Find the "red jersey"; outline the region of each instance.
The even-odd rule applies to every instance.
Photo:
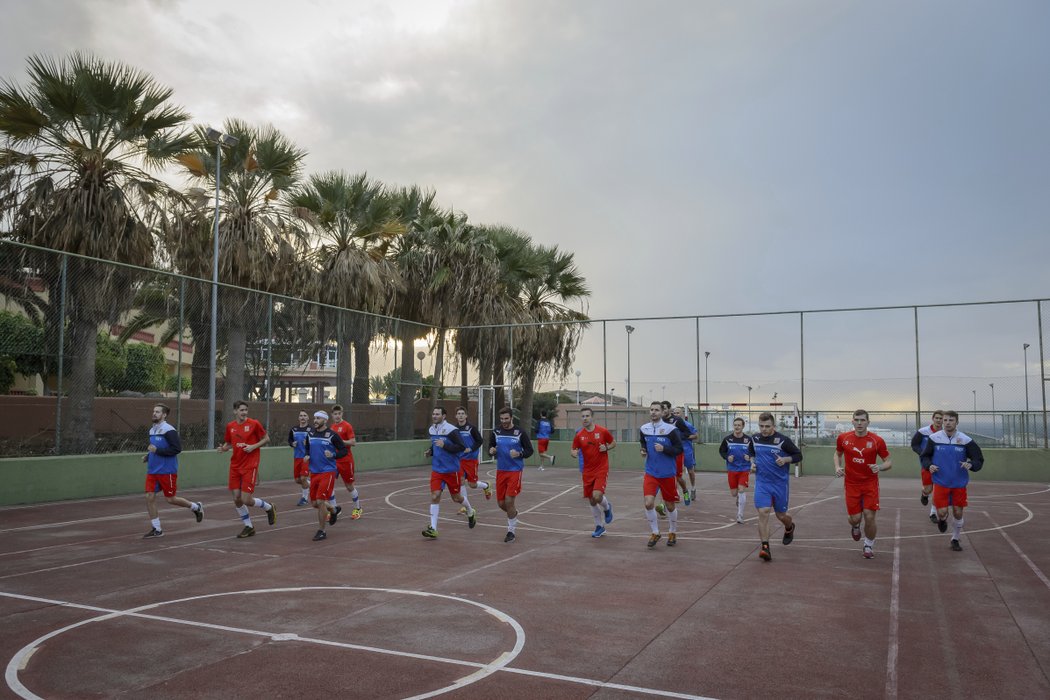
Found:
[[[575,436],[571,447],[582,451],[583,459],[583,471],[588,472],[598,470],[608,470],[609,466],[608,452],[600,450],[601,445],[611,445],[614,441],[613,437],[605,427],[596,424],[593,431],[581,430]]]
[[[243,424],[235,420],[228,423],[226,427],[224,440],[233,447],[233,451],[230,464],[231,469],[239,470],[257,468],[260,463],[260,450],[254,450],[247,454],[242,447],[246,445],[253,445],[259,442],[266,436],[266,432],[261,423],[252,418],[247,418]]]
[[[355,438],[355,434],[352,426],[346,419],[339,422],[330,424],[331,430],[337,434],[342,439],[346,446],[347,450],[347,456],[336,460],[338,464],[350,464],[353,462],[352,449],[349,441]]]
[[[862,438],[853,431],[840,434],[837,439],[836,446],[836,451],[843,455],[845,470],[845,482],[855,484],[869,482],[878,478],[877,473],[873,473],[869,467],[876,464],[876,458],[881,457],[884,461],[889,455],[885,441],[878,435],[869,431]]]

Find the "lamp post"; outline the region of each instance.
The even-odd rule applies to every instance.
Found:
[[[219,233],[220,212],[219,208],[222,146],[233,147],[239,142],[237,137],[208,128],[206,132],[206,139],[215,145],[215,193],[213,235],[213,251],[210,333],[208,426],[208,449],[215,447],[216,372],[217,342],[217,306],[218,284]]]
[[[751,410],[750,406],[751,402],[751,394],[753,387],[749,385],[746,387],[748,392],[747,410],[748,414],[748,429],[750,429],[751,421]]]
[[[975,424],[976,422],[977,403],[976,394],[976,389],[972,389],[973,399],[973,410],[975,415],[974,418]]]
[[[575,370],[576,380],[576,404],[580,406],[580,382],[581,370],[577,369]]]
[[[711,353],[708,351],[704,351],[705,363],[704,362],[705,369],[705,403],[710,405],[709,398],[709,383],[708,364],[708,360]]]
[[[666,400],[666,385],[662,385],[662,390],[661,401]]]
[[[996,423],[995,404],[994,383],[988,383],[991,390],[991,405],[993,425],[993,439],[997,439],[997,428]]]
[[[626,325],[625,327],[627,334],[627,368],[626,389],[627,405],[630,406],[631,388],[631,371],[630,348],[630,338],[635,329],[632,325]]]
[[[1030,409],[1029,404],[1028,370],[1027,355],[1027,350],[1030,346],[1029,342],[1023,344],[1024,362],[1025,403],[1024,426],[1024,431],[1026,447],[1028,446],[1028,413]]]

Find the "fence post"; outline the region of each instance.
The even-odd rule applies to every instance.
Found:
[[[698,423],[701,413],[700,409],[701,399],[701,384],[700,380],[701,376],[700,372],[701,360],[700,362],[701,353],[700,342],[701,344],[700,331],[700,319],[698,315],[695,319],[696,358],[696,380],[697,402],[698,411],[697,416]],[[705,435],[701,438],[702,442],[706,437],[706,430],[704,430]]]
[[[921,392],[920,375],[919,330],[917,310],[917,306],[913,306],[914,329],[915,349],[916,383],[916,403],[915,426],[917,431],[921,426]]]
[[[603,396],[604,412],[603,421],[607,427],[609,424],[608,399],[607,369],[607,322],[603,320],[602,325],[603,341],[602,345],[603,351],[602,355],[603,369]]]
[[[64,346],[68,267],[68,256],[63,253],[62,258],[60,276],[60,303],[58,319],[59,328],[58,351],[57,402],[56,406],[55,437],[55,443],[54,450],[56,454],[61,454],[62,409],[64,364]]]
[[[1044,439],[1044,449],[1050,449],[1050,434],[1048,434],[1047,400],[1046,397],[1046,384],[1047,380],[1045,372],[1044,347],[1041,310],[1041,301],[1037,301],[1037,310],[1039,345],[1040,367],[1040,381],[1042,396],[1043,431]]]
[[[183,360],[183,337],[185,326],[185,292],[186,280],[183,276],[180,280],[179,301],[179,330],[177,338],[178,346],[178,354],[176,374],[176,430],[182,435],[181,422],[181,384]]]
[[[272,294],[267,294],[267,355],[266,366],[263,385],[265,393],[265,427],[268,434],[270,433],[271,401],[272,390],[270,386],[271,378],[273,347],[273,336],[272,325],[274,300]]]
[[[800,449],[802,443],[804,443],[805,406],[804,375],[804,312],[800,312],[800,377],[799,432]]]

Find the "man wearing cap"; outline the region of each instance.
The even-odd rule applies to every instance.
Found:
[[[335,524],[340,508],[328,505],[332,497],[338,470],[336,460],[347,455],[346,445],[337,433],[328,427],[327,423],[329,416],[325,411],[320,410],[314,413],[312,427],[308,430],[306,439],[308,448],[305,458],[309,462],[310,478],[310,500],[313,507],[317,509],[319,528],[312,540],[317,541],[326,539],[326,524]]]

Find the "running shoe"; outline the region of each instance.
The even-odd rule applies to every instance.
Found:
[[[936,514],[937,513],[931,513],[929,517],[931,522],[935,524],[938,522],[938,518]]]
[[[486,500],[490,500],[492,495],[492,491],[491,487],[487,487],[483,490]]]
[[[363,513],[363,508],[359,507],[355,507],[351,512],[351,519],[356,520],[361,518]]]
[[[339,511],[342,509],[338,507],[336,508],[338,509],[330,511],[328,521],[329,525],[333,525],[337,522]]]
[[[948,527],[947,520],[942,520],[938,519],[937,522],[938,530],[942,533],[946,532]]]
[[[738,514],[736,519],[736,523],[739,524],[744,524],[744,520],[742,516],[742,514]]]
[[[676,533],[669,533],[668,538],[666,544],[669,547],[675,546],[677,538],[676,537]]]
[[[195,518],[198,523],[202,522],[203,518],[203,506],[201,502],[196,502],[197,509],[194,513]]]
[[[476,525],[477,521],[476,514],[476,510],[472,509],[468,516],[468,527],[472,530]]]
[[[952,539],[950,546],[953,551],[963,551],[960,542],[956,539]]]
[[[271,526],[275,524],[277,519],[277,513],[275,505],[271,504],[271,508],[268,510],[266,512],[268,523]]]
[[[609,503],[609,508],[604,513],[604,521],[607,525],[612,523],[614,518],[611,503]]]
[[[309,502],[307,498],[305,497],[300,497],[296,505],[300,507],[303,506],[307,505]]]
[[[255,528],[252,526],[245,526],[242,530],[237,536],[237,538],[247,538],[255,535]]]
[[[504,541],[505,543],[509,543],[514,541],[515,539],[515,533],[513,532],[508,531],[505,536]]]
[[[467,514],[467,510],[466,506],[462,506],[458,511],[459,516],[460,515],[465,515]]]
[[[785,545],[789,545],[793,540],[796,526],[793,522],[790,530],[785,529],[785,530],[782,542]]]
[[[606,532],[605,526],[598,525],[595,529],[591,536],[593,538],[599,538],[603,536]]]
[[[925,506],[929,504],[929,499],[928,495],[924,492],[923,492],[920,497],[920,501],[923,506]]]
[[[324,540],[328,537],[324,530],[318,530],[315,534],[312,539],[314,541],[319,541]]]
[[[768,543],[763,543],[760,548],[759,555],[760,559],[764,561],[772,561],[771,552]]]
[[[143,539],[158,538],[163,536],[163,532],[155,528],[151,528],[151,530],[143,536]]]
[[[656,545],[661,538],[661,535],[658,533],[654,533],[650,535],[647,543],[647,547],[652,548]]]
[[[866,544],[863,548],[863,554],[864,558],[869,559],[874,558],[873,548]]]
[[[427,527],[422,533],[422,537],[430,539],[436,539],[438,536],[438,531],[432,527]]]
[[[683,497],[684,505],[688,507],[691,503],[691,498],[690,494],[688,490],[687,490],[683,492]]]
[[[695,489],[691,489],[693,490],[690,490],[690,495],[691,501],[695,503],[697,500],[697,493]]]
[[[555,465],[556,457],[555,455],[551,455],[551,465],[552,467]]]
[[[851,536],[854,541],[859,541],[861,538],[861,530],[858,524],[851,527]]]

